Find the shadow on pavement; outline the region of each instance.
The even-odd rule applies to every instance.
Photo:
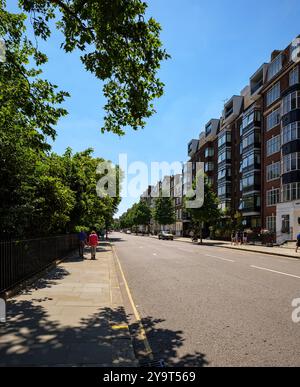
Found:
[[[60,265],[22,292],[25,299],[12,299],[7,302],[7,322],[0,325],[0,367],[7,366],[66,366],[71,365],[82,366],[111,366],[114,359],[122,358],[120,365],[124,366],[133,364],[132,351],[128,350],[130,346],[130,337],[122,329],[116,330],[111,327],[126,325],[131,316],[126,316],[124,308],[120,306],[115,308],[102,307],[96,308],[89,312],[74,325],[62,325],[59,320],[59,311],[55,304],[49,306],[48,301],[55,301],[55,295],[48,297],[35,297],[35,290],[48,288],[52,288],[71,273]],[[208,364],[204,354],[199,353],[185,354],[182,358],[178,357],[178,351],[184,344],[184,331],[174,331],[161,327],[164,320],[151,317],[143,318],[143,325],[153,349],[154,355],[164,360],[167,366],[195,366],[200,367]],[[76,257],[71,257],[65,262],[71,262],[76,267],[82,260]],[[138,349],[143,343],[135,339],[134,343]],[[131,330],[137,328],[131,325]]]
[[[42,304],[45,299],[35,300],[35,305],[31,301],[13,301],[8,304],[7,324],[0,326],[0,367],[29,366],[68,366],[72,365],[81,366],[111,366],[115,353],[122,356],[122,365],[132,365],[132,358],[128,351],[128,338],[122,330],[117,331],[112,329],[112,326],[126,324],[127,318],[123,307],[113,309],[109,308],[99,308],[98,312],[81,319],[79,326],[73,327],[61,326],[58,321],[49,318],[48,312],[43,306],[36,303]],[[149,340],[153,348],[155,358],[163,359],[167,367],[202,367],[209,364],[204,354],[198,352],[191,354],[187,354],[180,358],[177,353],[178,349],[184,344],[183,332],[170,330],[159,327],[163,320],[147,317],[142,320]],[[135,346],[141,346],[143,342],[135,342]],[[130,329],[136,329],[133,325]]]
[[[66,366],[70,365],[101,366],[111,366],[114,358],[114,347],[119,348],[121,343],[126,339],[122,331],[113,331],[111,326],[124,324],[126,316],[123,308],[117,308],[113,310],[109,308],[99,308],[98,312],[88,316],[80,321],[80,325],[75,327],[61,326],[57,321],[49,319],[47,311],[40,305],[33,305],[31,301],[11,301],[8,306],[7,323],[0,327],[0,367],[7,366]],[[122,356],[122,365],[132,364],[132,357],[126,358],[126,352]],[[34,301],[44,302],[43,299]]]
[[[51,288],[57,284],[57,280],[58,281],[62,280],[65,277],[69,275],[69,272],[64,268],[60,266],[56,266],[55,269],[53,269],[47,273],[42,277],[38,279],[21,291],[23,295],[28,295],[32,294],[35,290],[43,289],[47,288]],[[75,261],[70,261],[73,262]]]

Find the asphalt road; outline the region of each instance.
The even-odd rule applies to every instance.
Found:
[[[164,359],[168,366],[300,366],[300,323],[294,323],[292,319],[293,308],[292,301],[300,298],[300,260],[232,250],[217,247],[199,246],[177,241],[160,241],[154,238],[114,233],[112,238],[135,304],[142,318],[150,345],[157,359]]]

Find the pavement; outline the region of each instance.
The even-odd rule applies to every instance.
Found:
[[[283,257],[291,257],[300,259],[300,249],[298,253],[295,252],[296,246],[296,242],[294,247],[276,247],[278,246],[270,247],[246,244],[248,245],[234,245],[230,242],[226,241],[210,240],[205,240],[202,242],[206,245],[233,249],[237,250],[241,250],[266,254],[282,256]],[[193,243],[190,238],[186,238],[176,237],[175,241],[190,243]]]
[[[134,353],[121,291],[119,285],[115,263],[110,244],[106,243],[101,243],[97,250],[96,262],[89,259],[81,260],[76,254],[65,261],[38,280],[30,287],[14,298],[8,300],[7,309],[7,322],[0,325],[0,366],[49,366],[116,367],[120,366],[131,367],[138,366]],[[86,252],[85,257],[90,259],[90,254]]]
[[[295,300],[300,298],[300,261],[293,257],[284,257],[256,252],[229,249],[211,244],[200,246],[180,241],[162,241],[152,238],[117,233],[112,235],[112,242],[121,265],[136,308],[141,318],[154,358],[164,360],[166,366],[300,366],[300,324],[295,322],[296,307]]]

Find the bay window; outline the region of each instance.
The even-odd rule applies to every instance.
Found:
[[[286,144],[287,143],[295,140],[300,139],[300,122],[295,122],[283,127],[282,132],[282,144]]]
[[[289,94],[283,98],[282,107],[282,111],[283,115],[284,115],[295,109],[300,109],[300,91],[296,91],[294,92]]]
[[[291,201],[298,200],[300,199],[300,184],[299,182],[295,182],[297,183],[294,183],[283,185],[282,192],[282,198],[283,202],[287,202]]]
[[[298,170],[300,169],[300,153],[291,153],[293,154],[289,154],[283,157],[283,174],[291,171]]]

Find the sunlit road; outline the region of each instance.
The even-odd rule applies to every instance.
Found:
[[[292,301],[300,296],[300,260],[236,251],[217,247],[199,246],[177,241],[160,241],[154,238],[115,233],[111,236],[136,306],[143,320],[149,341],[156,358],[165,360],[167,365],[224,366],[300,366],[300,325],[292,321]]]

